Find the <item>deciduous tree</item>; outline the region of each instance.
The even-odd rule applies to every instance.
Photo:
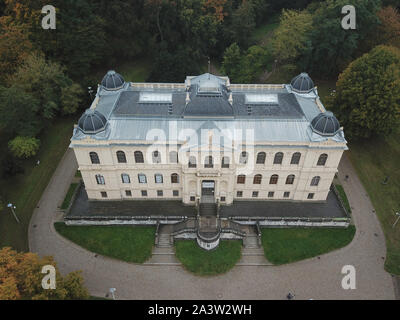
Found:
[[[36,155],[40,145],[40,140],[32,137],[28,137],[18,136],[8,142],[9,148],[12,153],[15,157],[22,158],[29,158],[35,155]]]
[[[352,138],[366,138],[376,135],[384,135],[390,133],[393,129],[399,125],[400,115],[400,49],[382,45],[375,48],[368,53],[353,61],[339,77],[337,84],[336,94],[328,101],[328,105],[334,110],[345,130],[346,134]]]
[[[79,272],[73,272],[64,277],[60,274],[52,257],[47,257],[39,258],[38,254],[30,253],[19,253],[7,247],[0,250],[0,299],[28,299],[37,300],[42,299],[46,300],[53,299],[87,299],[89,295],[83,284],[83,279]],[[56,269],[56,289],[43,289],[42,282],[44,275],[41,271],[44,265],[53,265]]]

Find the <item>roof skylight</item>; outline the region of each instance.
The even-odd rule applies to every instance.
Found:
[[[172,101],[172,93],[149,92],[140,92],[139,101],[139,102],[146,103],[171,103]]]
[[[278,95],[276,94],[245,94],[246,102],[246,104],[257,104],[274,105],[278,105]]]

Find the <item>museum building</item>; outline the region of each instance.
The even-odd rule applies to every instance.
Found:
[[[305,73],[298,75],[288,84],[232,84],[227,76],[216,76],[208,73],[197,76],[188,76],[184,83],[139,83],[125,82],[122,76],[114,71],[109,71],[103,78],[90,108],[85,111],[74,128],[70,146],[74,151],[89,200],[180,200],[185,204],[208,202],[230,205],[234,201],[247,200],[324,202],[327,197],[342,155],[347,146],[343,131],[334,115],[324,108],[312,79]]]

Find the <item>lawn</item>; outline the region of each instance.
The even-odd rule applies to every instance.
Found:
[[[389,272],[395,274],[400,275],[400,223],[398,223],[394,229],[392,226],[396,218],[395,211],[400,212],[400,130],[384,138],[374,138],[366,140],[363,142],[351,143],[349,155],[352,163],[359,177],[367,191],[375,209],[385,234],[387,249],[387,254],[385,264],[385,269]],[[381,184],[387,175],[389,179],[387,184]]]
[[[205,276],[211,276],[225,273],[233,267],[241,258],[241,249],[242,245],[241,241],[235,240],[222,240],[217,248],[211,251],[207,251],[199,247],[195,240],[191,241],[187,240],[183,240],[175,242],[176,257],[184,266],[188,270],[196,275]]]
[[[70,205],[71,199],[75,191],[78,186],[78,183],[71,183],[71,184],[65,197],[63,202],[61,206],[61,209],[64,210],[68,209],[69,205]]]
[[[267,260],[276,265],[289,263],[317,256],[345,246],[351,242],[355,233],[355,227],[351,225],[347,228],[267,228],[262,228],[262,243]]]
[[[265,45],[268,40],[271,36],[273,32],[279,25],[279,15],[274,15],[276,16],[273,16],[264,23],[258,26],[253,32],[252,37],[252,41],[257,44],[264,45]]]
[[[155,238],[155,227],[141,226],[68,226],[61,222],[56,222],[54,225],[56,230],[64,237],[92,252],[113,258],[129,262],[142,263],[149,259],[152,254],[152,249]]]
[[[40,149],[37,155],[30,159],[23,162],[24,173],[8,179],[4,179],[0,180],[0,187],[5,197],[5,203],[12,202],[16,207],[16,213],[21,223],[16,222],[8,208],[0,212],[0,247],[10,246],[19,251],[28,251],[28,242],[27,235],[29,223],[31,216],[59,162],[64,154],[69,144],[73,128],[76,118],[67,118],[58,120],[51,125],[40,135],[41,145]],[[38,159],[40,164],[36,165]]]

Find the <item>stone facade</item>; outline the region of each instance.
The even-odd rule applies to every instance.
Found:
[[[325,110],[314,87],[307,92],[296,91],[295,85],[230,85],[228,77],[203,76],[189,77],[184,84],[124,84],[120,87],[107,89],[100,86],[92,106],[79,121],[71,141],[89,199],[103,200],[156,199],[162,200],[181,199],[184,204],[193,205],[205,195],[222,204],[230,204],[235,200],[325,201],[342,155],[347,148],[342,129],[334,128],[334,133],[325,132],[332,121],[334,127],[339,125],[333,115]],[[154,126],[179,120],[180,127],[195,125],[200,128],[196,121],[208,124],[201,132],[206,138],[197,143],[192,143],[178,133],[173,137],[159,139],[142,132],[146,127],[149,132]],[[250,127],[255,133],[255,139],[245,140],[229,137],[227,144],[220,144],[221,131],[218,127],[230,122],[235,126]],[[190,105],[195,102],[197,90],[200,101],[206,101],[202,91],[220,90],[218,86],[222,88],[220,93],[210,92],[208,98],[221,100],[226,104],[215,105],[216,113],[211,107],[209,116],[201,113],[201,103],[197,102],[196,109]],[[146,108],[164,108],[164,100],[168,100],[168,114],[145,115]],[[140,97],[121,102],[121,94],[134,93],[144,94],[144,102],[140,104]],[[317,122],[319,127],[315,131],[311,124],[312,117],[323,114]],[[241,95],[249,100],[248,104],[236,104]],[[196,157],[196,168],[189,165],[189,156]],[[158,104],[146,105],[147,99],[159,99]],[[178,151],[178,162],[173,161],[170,152]],[[143,164],[134,157],[139,151],[143,156]],[[183,106],[174,102],[180,94]],[[266,113],[272,112],[271,102],[276,114],[270,117]],[[179,115],[175,115],[173,110],[183,109]],[[232,115],[227,114],[228,107],[232,107]],[[257,99],[267,99],[261,105]],[[222,157],[229,161],[222,165]],[[209,121],[215,121],[216,125],[209,125]],[[159,97],[153,97],[155,92],[159,92]],[[193,88],[196,82],[200,89]],[[259,117],[255,112],[261,112]]]

